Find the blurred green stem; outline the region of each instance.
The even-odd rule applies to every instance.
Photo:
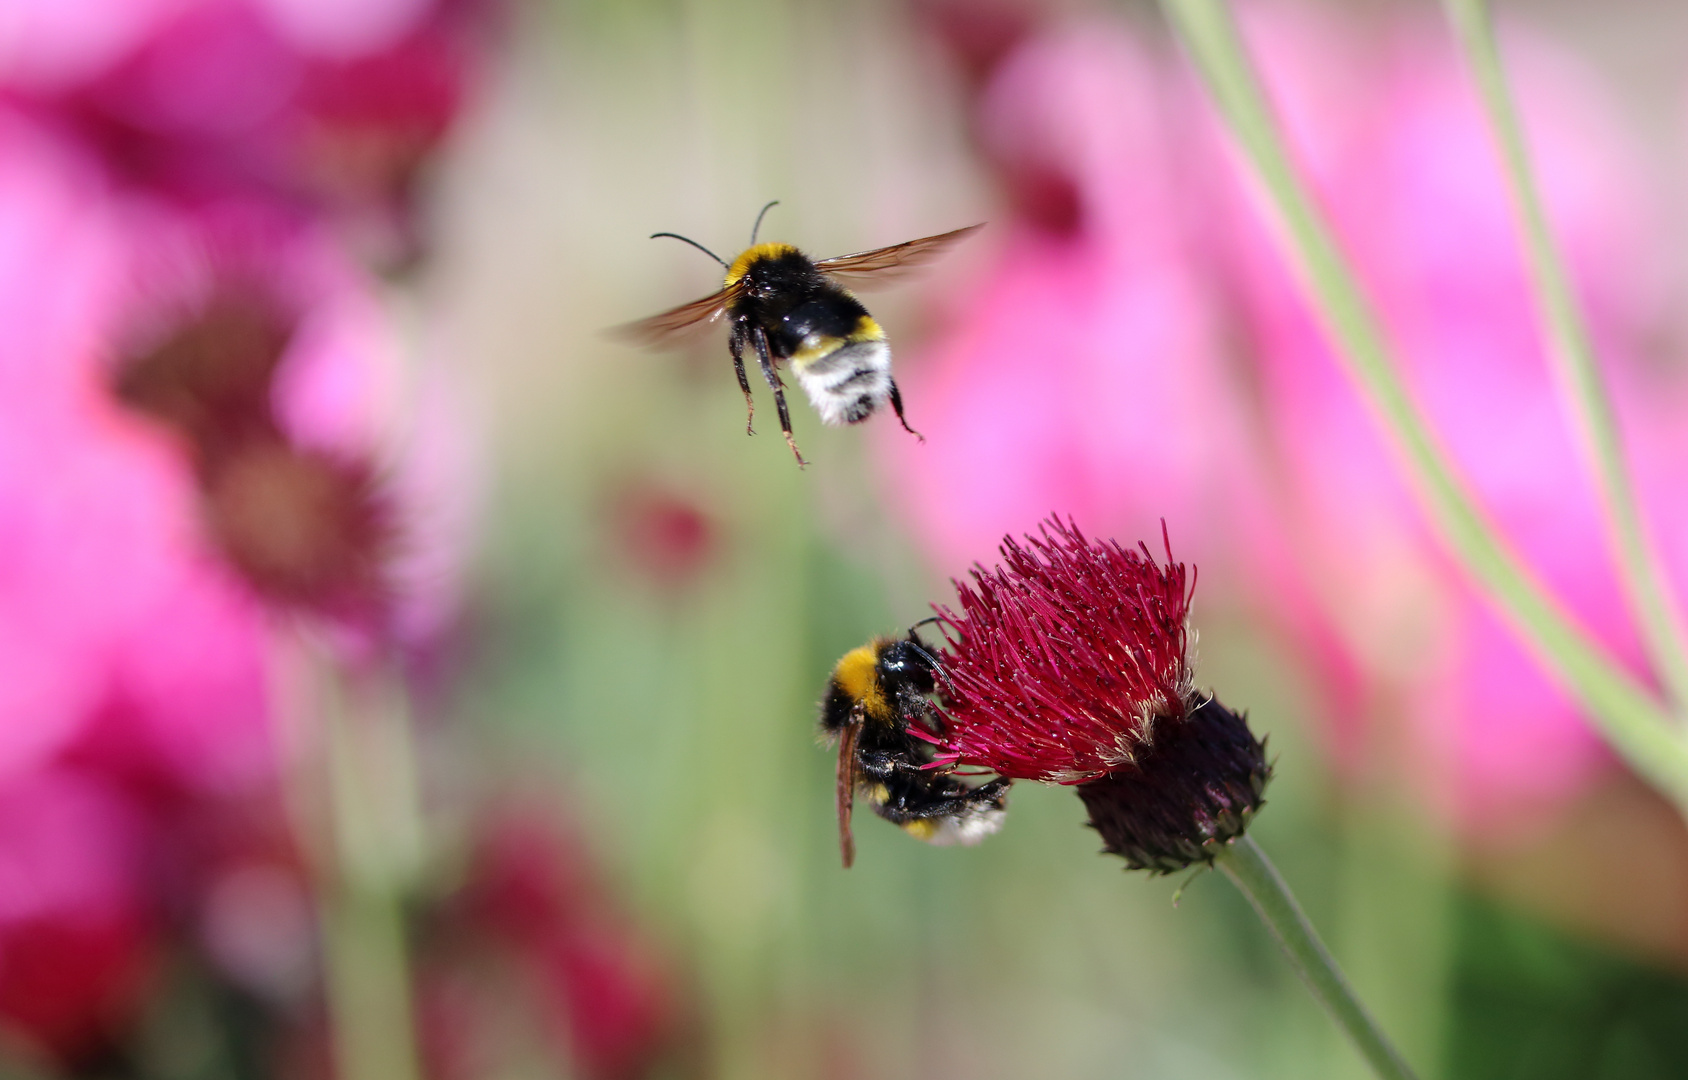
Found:
[[[1313,995],[1351,1039],[1378,1076],[1386,1080],[1413,1080],[1414,1074],[1355,995],[1286,884],[1252,838],[1244,835],[1224,846],[1214,863],[1245,895],[1275,936]]]
[[[1611,746],[1637,771],[1688,814],[1688,739],[1645,688],[1610,660],[1604,651],[1562,613],[1504,544],[1457,480],[1452,466],[1417,412],[1388,347],[1384,331],[1294,165],[1225,0],[1159,0],[1180,35],[1280,216],[1329,335],[1396,445],[1416,489],[1448,547],[1596,723]]]
[[[401,691],[379,674],[372,688],[319,653],[315,653],[331,839],[326,853],[332,865],[321,868],[319,902],[322,915],[325,977],[338,1075],[346,1080],[420,1080],[403,898],[420,862],[420,832],[415,783],[415,756]]]
[[[1560,390],[1589,459],[1628,602],[1640,625],[1652,668],[1668,691],[1679,717],[1688,709],[1688,648],[1655,551],[1647,540],[1621,446],[1616,417],[1600,373],[1590,335],[1578,306],[1570,277],[1551,233],[1516,106],[1507,84],[1487,0],[1443,0],[1481,99],[1503,164],[1527,257],[1527,266]]]

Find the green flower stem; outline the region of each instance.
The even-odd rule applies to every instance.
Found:
[[[353,676],[318,651],[314,657],[318,674],[329,830],[326,873],[320,887],[326,989],[332,1022],[335,1059],[339,1075],[349,1080],[418,1080],[421,1075],[413,1011],[411,970],[403,907],[421,860],[421,829],[415,781],[415,752],[401,686],[387,674]]]
[[[1616,418],[1597,364],[1591,338],[1580,312],[1570,279],[1550,230],[1516,106],[1507,84],[1486,0],[1443,0],[1481,99],[1503,164],[1526,251],[1528,269],[1558,382],[1589,457],[1627,598],[1641,628],[1651,665],[1668,691],[1679,717],[1688,709],[1688,646],[1655,552],[1648,543],[1622,451]]]
[[[1252,838],[1244,835],[1226,844],[1214,863],[1240,889],[1272,932],[1312,994],[1350,1038],[1378,1076],[1384,1080],[1413,1080],[1415,1075],[1360,1002],[1280,875]]]
[[[1326,326],[1347,365],[1396,444],[1419,495],[1447,545],[1598,726],[1611,746],[1640,774],[1688,812],[1688,739],[1651,695],[1578,628],[1537,585],[1483,517],[1419,415],[1399,375],[1380,324],[1294,166],[1224,0],[1160,0],[1278,210]]]

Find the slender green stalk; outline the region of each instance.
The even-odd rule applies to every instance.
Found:
[[[403,893],[414,877],[421,847],[414,783],[415,756],[400,692],[383,682],[372,691],[319,654],[315,661],[321,684],[321,727],[331,839],[319,903],[324,927],[325,982],[332,1020],[335,1058],[339,1074],[347,1080],[417,1080],[421,1076],[414,1025],[410,966],[403,914]]]
[[[1249,900],[1263,921],[1269,927],[1312,994],[1350,1038],[1377,1075],[1385,1080],[1413,1080],[1414,1073],[1365,1009],[1278,872],[1251,837],[1244,835],[1226,844],[1214,862]]]
[[[1688,739],[1651,695],[1559,610],[1482,516],[1414,406],[1391,355],[1384,332],[1294,166],[1224,0],[1161,0],[1281,217],[1326,326],[1347,365],[1394,440],[1421,500],[1449,548],[1599,727],[1611,746],[1640,774],[1688,812]]]
[[[1671,602],[1657,554],[1647,540],[1621,446],[1616,417],[1600,373],[1591,337],[1579,309],[1567,270],[1550,231],[1517,109],[1507,84],[1486,0],[1443,0],[1470,69],[1501,157],[1527,255],[1527,266],[1559,386],[1590,461],[1627,600],[1639,624],[1653,670],[1668,690],[1678,716],[1688,715],[1688,641]]]
[[[347,889],[321,903],[326,990],[332,1023],[334,1058],[338,1075],[354,1080],[419,1080],[421,1072],[417,1059],[414,1026],[411,1010],[410,970],[401,909],[390,897]]]

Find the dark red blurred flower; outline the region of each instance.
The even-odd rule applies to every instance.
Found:
[[[177,430],[200,455],[211,454],[234,442],[275,429],[271,381],[294,336],[296,323],[264,289],[227,284],[197,310],[175,321],[161,337],[136,348],[119,371],[116,390],[121,401]]]
[[[1184,717],[1192,692],[1186,624],[1192,589],[1183,564],[1172,562],[1168,539],[1166,567],[1158,566],[1145,546],[1129,551],[1114,541],[1090,542],[1073,523],[1054,518],[1041,527],[1041,537],[1027,536],[1028,549],[1005,537],[1001,548],[1006,567],[972,570],[973,585],[957,581],[961,613],[938,607],[950,639],[945,650],[945,732],[937,740],[939,762],[981,767],[1015,778],[1071,783],[1097,778],[1133,762],[1154,736],[1157,721]]]
[[[9,778],[0,787],[0,1028],[60,1064],[71,1065],[99,1054],[142,1009],[158,929],[135,877],[140,858],[139,841],[145,826],[137,805],[108,780],[67,769],[49,769]]]
[[[678,1030],[672,974],[664,960],[632,929],[601,923],[558,936],[535,960],[539,978],[551,1002],[548,1028],[570,1054],[580,1075],[591,1080],[628,1080],[648,1076],[674,1052]]]
[[[359,621],[378,619],[389,598],[387,567],[397,531],[393,512],[380,492],[373,470],[362,461],[295,447],[278,438],[250,442],[219,458],[203,483],[210,531],[223,555],[248,583],[269,599]]]
[[[612,515],[617,551],[630,566],[664,587],[676,587],[694,580],[718,549],[719,531],[711,515],[694,497],[658,484],[636,480],[618,497]]]
[[[298,171],[313,190],[337,203],[402,199],[461,109],[466,90],[470,45],[461,28],[437,20],[383,52],[347,60],[320,62],[307,76],[299,90],[297,130]]]
[[[588,857],[579,839],[537,810],[524,807],[507,807],[490,811],[479,827],[465,889],[459,900],[468,921],[518,947],[530,947],[576,919],[596,889]]]
[[[148,976],[147,952],[152,938],[135,920],[120,917],[44,918],[11,927],[0,956],[0,1022],[18,1032],[60,1061],[73,1063],[99,1051],[136,1016]]]
[[[541,1036],[570,1058],[574,1073],[590,1080],[634,1080],[682,1065],[691,1045],[691,1028],[676,964],[644,929],[627,916],[603,881],[583,839],[541,806],[517,803],[492,810],[478,829],[468,879],[448,922],[478,942],[477,953],[505,954],[522,985],[535,994],[532,1004]]]

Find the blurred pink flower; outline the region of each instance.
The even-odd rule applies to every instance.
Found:
[[[226,583],[204,573],[205,550],[194,534],[194,496],[187,472],[111,399],[99,353],[113,322],[122,253],[111,198],[85,160],[24,120],[0,113],[0,231],[12,239],[0,249],[0,405],[0,679],[0,777],[43,763],[99,717],[121,712],[180,776],[209,787],[248,782],[268,753],[262,718],[262,658],[257,609]]]
[[[1203,567],[1214,564],[1215,541],[1234,517],[1231,471],[1246,461],[1242,420],[1228,393],[1221,312],[1192,255],[1191,202],[1179,134],[1192,120],[1186,101],[1166,92],[1169,68],[1116,24],[1095,21],[1046,32],[1011,51],[981,94],[976,125],[984,152],[1003,179],[1015,215],[992,228],[998,248],[980,279],[965,286],[945,318],[953,328],[899,367],[913,423],[929,437],[923,446],[882,443],[884,467],[900,479],[895,491],[940,565],[961,565],[989,554],[1004,531],[1021,530],[1053,510],[1082,518],[1104,535],[1154,535],[1163,516],[1177,523]]]
[[[271,727],[271,639],[276,623],[252,574],[242,575],[219,539],[203,449],[225,454],[254,424],[300,459],[363,461],[398,510],[426,521],[393,557],[393,608],[373,633],[381,648],[406,647],[438,631],[450,605],[458,539],[448,525],[463,494],[451,444],[457,433],[435,407],[407,430],[402,408],[417,391],[398,382],[402,341],[371,284],[317,227],[291,213],[230,200],[188,209],[114,182],[100,160],[44,114],[0,106],[0,361],[0,709],[0,876],[18,876],[0,900],[0,1016],[56,1058],[69,1062],[114,1032],[145,985],[144,955],[159,946],[158,913],[177,907],[178,925],[205,892],[203,947],[248,982],[296,980],[301,931],[254,936],[240,914],[256,896],[273,923],[289,902],[275,874],[168,869],[204,856],[191,821],[226,816],[231,805],[276,799],[277,745]],[[175,355],[189,376],[150,403],[180,403],[242,368],[216,350],[227,342],[277,353],[252,365],[252,384],[216,400],[247,420],[200,425],[193,410],[131,409],[116,394],[140,330],[166,340],[234,288],[269,289],[279,332],[252,329],[264,320],[239,307]]]
[[[331,616],[331,643],[348,663],[429,643],[449,619],[467,528],[471,468],[454,396],[401,332],[392,297],[347,252],[381,231],[372,254],[388,266],[415,253],[411,202],[416,176],[462,106],[480,0],[23,0],[0,9],[0,892],[0,1023],[67,1067],[121,1039],[146,994],[152,954],[190,951],[231,983],[292,1009],[315,975],[314,913],[280,800],[272,673],[279,614],[303,607]]]
[[[1266,206],[1190,76],[1135,42],[1122,23],[1043,28],[1004,57],[976,100],[978,137],[1011,202],[994,266],[951,307],[948,333],[899,365],[912,420],[930,436],[926,447],[886,446],[883,459],[915,527],[941,566],[980,557],[991,539],[1056,511],[1095,521],[1098,535],[1151,535],[1164,515],[1201,563],[1208,602],[1246,595],[1302,647],[1341,723],[1329,732],[1338,762],[1360,770],[1402,749],[1362,716],[1406,713],[1412,771],[1435,806],[1472,833],[1501,836],[1571,798],[1610,763],[1594,733],[1440,551],[1368,410],[1328,349]],[[1543,355],[1510,210],[1485,127],[1443,29],[1415,19],[1264,2],[1242,14],[1290,134],[1408,365],[1411,386],[1483,504],[1569,611],[1633,666],[1639,650],[1615,583],[1589,486]],[[1616,385],[1658,538],[1688,581],[1688,506],[1665,495],[1683,482],[1678,431],[1688,399],[1641,364],[1666,289],[1636,155],[1591,76],[1538,40],[1507,38],[1546,196]]]
[[[368,279],[320,227],[259,201],[226,201],[186,211],[139,198],[128,206],[130,343],[113,363],[111,378],[125,402],[154,420],[194,471],[208,538],[244,580],[267,598],[344,617],[360,632],[390,643],[419,644],[442,629],[455,601],[455,572],[466,544],[473,469],[462,418],[430,357],[408,357],[396,324]]]
[[[418,251],[413,195],[418,174],[464,105],[487,3],[477,0],[203,0],[77,0],[62,10],[32,0],[10,16],[0,15],[0,42],[11,29],[10,49],[0,48],[0,91],[67,118],[128,181],[194,199],[253,191],[313,211],[332,210],[369,255],[386,263],[403,262]]]
[[[1363,37],[1352,23],[1293,4],[1251,8],[1249,34],[1289,131],[1406,364],[1409,384],[1482,506],[1565,609],[1634,668],[1640,653],[1610,565],[1595,501],[1542,348],[1513,218],[1487,129],[1444,31],[1414,22],[1386,23]],[[1399,694],[1410,725],[1408,749],[1428,797],[1468,832],[1498,837],[1534,823],[1583,789],[1610,761],[1594,732],[1432,540],[1374,421],[1337,365],[1249,190],[1229,246],[1242,326],[1260,363],[1262,400],[1291,490],[1301,571],[1346,648],[1371,678]],[[1650,194],[1638,185],[1637,154],[1591,76],[1542,42],[1509,36],[1509,59],[1532,138],[1535,166],[1622,406],[1630,404],[1645,378],[1640,362],[1663,289],[1658,262],[1648,256]],[[1680,516],[1681,500],[1652,498],[1660,519]],[[1687,401],[1678,394],[1667,409],[1679,416]],[[1646,417],[1624,409],[1631,429]]]

